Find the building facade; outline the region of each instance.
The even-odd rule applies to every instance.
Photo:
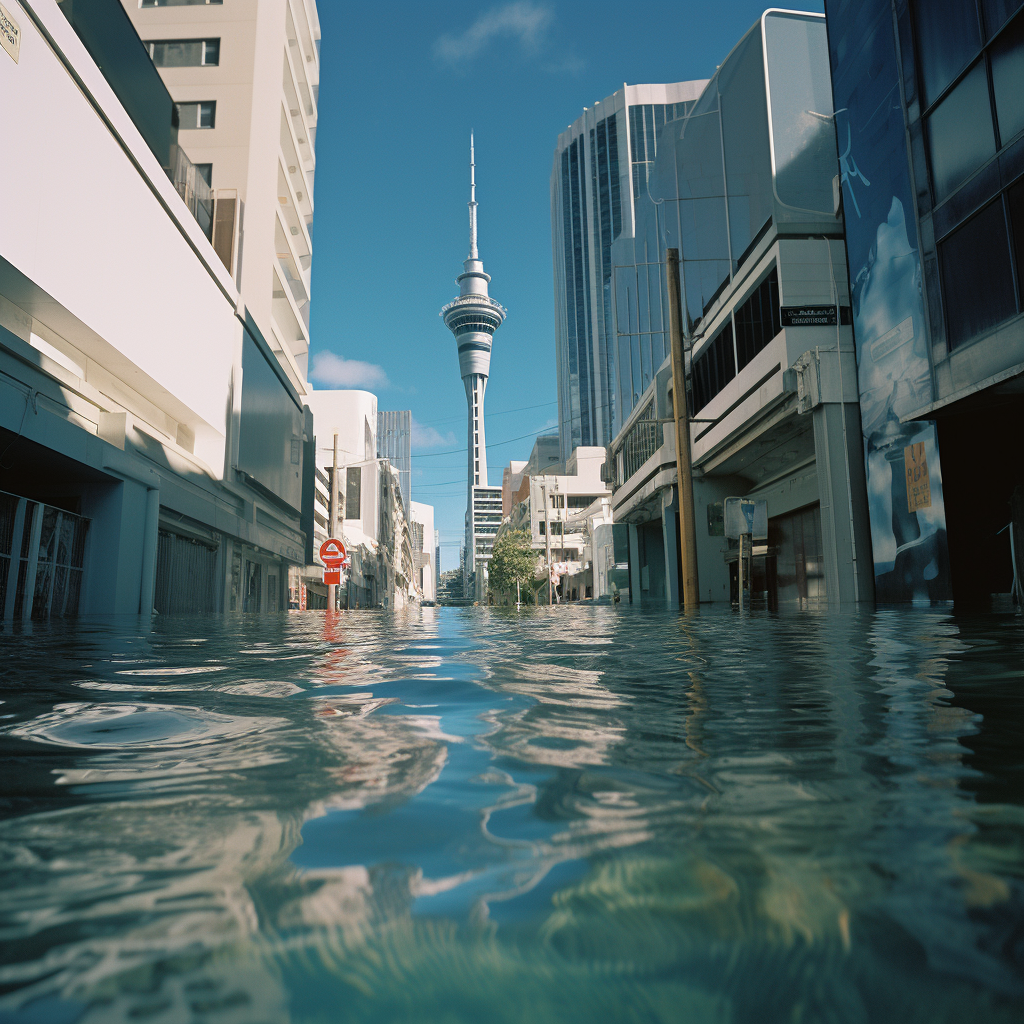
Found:
[[[406,509],[411,508],[411,454],[412,414],[410,410],[403,411],[378,411],[377,438],[377,456],[388,460],[398,470],[403,499]]]
[[[469,254],[464,263],[464,271],[457,279],[461,294],[443,308],[440,314],[456,339],[461,376],[465,387],[467,403],[467,487],[465,583],[468,588],[472,579],[474,599],[480,601],[486,594],[486,564],[489,560],[494,533],[491,529],[495,500],[500,522],[501,488],[488,487],[485,430],[484,399],[489,373],[492,336],[506,316],[506,310],[488,295],[489,276],[484,271],[477,244],[477,205],[475,197],[475,150],[471,135],[470,155]]]
[[[301,394],[308,375],[310,281],[320,47],[320,30],[315,0],[230,0],[201,3],[189,0],[121,0],[176,104],[179,138],[195,167],[191,184],[209,194],[212,207],[211,242],[294,386]]]
[[[1024,415],[1024,81],[1024,15],[1019,0],[952,0],[940,10],[920,0],[827,1],[826,7],[859,376],[861,416],[870,508],[875,583],[879,601],[937,601],[987,605],[995,594],[1007,597],[1024,572],[1024,464],[1013,443]]]
[[[436,577],[437,571],[433,506],[413,501],[410,507],[414,575],[413,584],[421,600],[432,601],[436,599]]]
[[[737,543],[723,536],[722,505],[729,496],[766,502],[769,538],[758,542],[747,578],[751,598],[771,606],[841,606],[874,598],[857,384],[842,217],[837,214],[833,185],[838,165],[832,121],[826,30],[823,16],[771,10],[765,13],[734,47],[684,118],[665,124],[647,187],[654,203],[661,205],[659,261],[669,246],[679,250],[684,341],[688,371],[701,602],[738,599]],[[630,523],[630,590],[635,602],[679,604],[678,502],[673,414],[675,401],[670,360],[663,361],[611,446],[615,521]]]
[[[15,203],[0,223],[0,491],[0,613],[8,620],[79,614],[131,614],[282,610],[287,603],[287,571],[307,559],[302,524],[303,460],[312,428],[299,395],[210,240],[207,212],[196,208],[178,172],[193,161],[179,161],[173,102],[123,8],[113,0],[73,5],[8,1],[4,5],[17,29],[18,53],[0,52],[0,90],[21,113],[0,148],[0,181],[24,178],[23,154],[34,153],[34,183],[46,204]]]
[[[616,254],[615,243],[633,238],[638,204],[646,200],[648,172],[655,159],[658,133],[667,121],[682,116],[697,98],[705,82],[682,82],[670,84],[626,86],[587,110],[558,137],[550,183],[554,274],[556,359],[561,460],[565,461],[576,446],[608,445],[631,406],[633,394],[644,391],[643,372],[651,376],[651,357],[643,364],[640,353],[658,348],[657,364],[663,357],[660,281],[656,273],[649,283],[646,266],[641,273],[644,281],[639,307],[624,312],[624,322],[637,322],[621,343],[614,327],[614,282],[619,258],[636,270],[636,257],[631,246]],[[632,345],[635,340],[637,366],[634,374]]]

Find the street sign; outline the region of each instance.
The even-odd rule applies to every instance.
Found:
[[[333,569],[339,567],[344,561],[346,557],[346,550],[343,543],[339,540],[333,538],[329,538],[322,543],[319,549],[319,556],[322,562],[329,568]]]
[[[323,570],[323,583],[326,585],[340,585],[342,581],[340,568],[325,568]]]
[[[814,326],[837,326],[837,307],[833,305],[808,305],[806,306],[780,306],[781,327]]]
[[[763,500],[759,501],[736,497],[727,497],[724,503],[725,535],[732,539],[737,539],[742,535],[750,535],[754,539],[767,539],[768,534],[767,521],[767,502]]]
[[[912,513],[919,509],[930,508],[932,503],[931,499],[930,482],[926,453],[924,443],[921,442],[905,447],[904,451],[908,506],[908,511]]]

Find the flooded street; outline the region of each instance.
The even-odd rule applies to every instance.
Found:
[[[429,608],[390,617],[374,612],[182,619],[84,621],[1,633],[0,1022],[210,1022],[445,1021],[914,1022],[1019,1021],[1024,1000],[1024,629],[1013,615],[966,621],[941,612],[894,611],[823,617],[646,614],[595,606],[530,610]]]

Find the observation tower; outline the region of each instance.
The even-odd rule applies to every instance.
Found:
[[[442,308],[440,315],[455,337],[467,401],[468,486],[466,520],[466,568],[464,580],[468,589],[470,574],[475,574],[474,592],[465,594],[481,601],[486,598],[486,564],[489,560],[494,537],[501,520],[501,489],[488,487],[484,411],[484,398],[489,372],[492,337],[505,318],[508,311],[488,295],[489,276],[484,270],[477,248],[477,203],[475,197],[475,150],[471,134],[470,155],[469,254],[464,263],[464,271],[457,279],[461,294]]]

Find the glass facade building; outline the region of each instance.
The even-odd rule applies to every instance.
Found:
[[[666,121],[683,115],[699,94],[705,82],[684,82],[671,84],[627,86],[588,109],[558,138],[551,178],[551,197],[556,325],[555,333],[561,458],[566,459],[577,446],[608,445],[622,420],[624,394],[633,402],[632,348],[635,336],[638,380],[642,372],[641,343],[649,356],[652,346],[664,344],[650,329],[652,303],[657,306],[656,325],[662,327],[660,277],[651,293],[646,268],[638,269],[633,246],[620,244],[633,241],[637,200],[646,193],[647,176],[656,154],[657,134]],[[624,322],[637,321],[637,332],[619,334],[615,309],[618,288],[614,286],[620,260],[626,261],[635,283],[643,277],[643,289],[634,284]],[[629,382],[620,386],[620,373],[628,370]],[[645,325],[641,339],[640,321]]]
[[[411,508],[411,423],[412,415],[410,410],[396,411],[385,411],[379,410],[377,416],[377,457],[388,459],[399,473],[400,489],[407,516]]]
[[[920,511],[908,507],[898,440],[925,446],[932,504],[940,497],[938,527],[948,551],[950,589],[955,600],[990,600],[992,594],[1007,594],[1024,567],[1024,463],[1004,458],[1000,440],[1019,433],[1024,401],[1024,3],[1013,0],[825,0],[855,323],[869,481],[893,478],[892,500],[871,506],[875,560],[892,562],[891,585],[878,596],[902,600],[915,595],[900,567],[921,546]],[[942,559],[926,571],[943,577]],[[1011,546],[1008,518],[1017,540]]]

